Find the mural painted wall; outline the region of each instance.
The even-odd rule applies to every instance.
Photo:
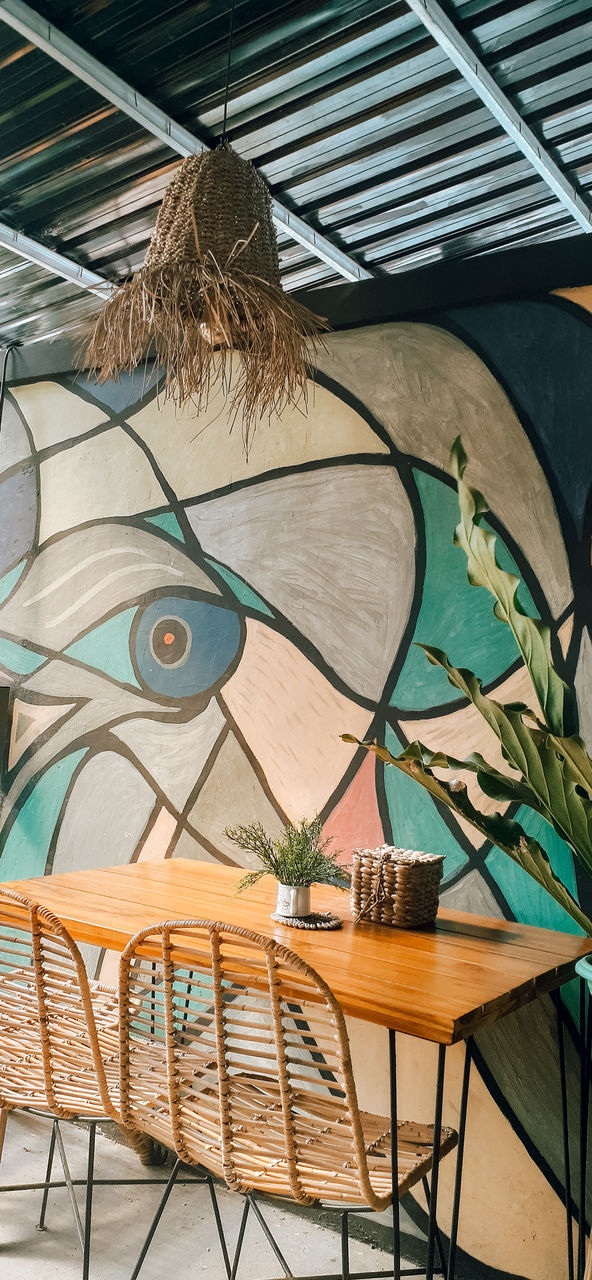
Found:
[[[384,738],[392,749],[416,738],[455,754],[476,748],[495,761],[496,741],[413,644],[415,638],[444,647],[455,664],[472,667],[504,700],[527,697],[525,676],[512,636],[493,616],[490,596],[467,586],[465,556],[451,545],[457,505],[446,459],[459,430],[470,459],[469,479],[486,493],[503,563],[523,577],[522,604],[550,623],[555,652],[578,688],[582,730],[592,728],[590,592],[592,326],[586,290],[561,298],[479,306],[433,317],[432,323],[396,323],[330,335],[306,409],[260,425],[248,461],[219,398],[200,419],[162,402],[146,373],[101,387],[77,374],[12,386],[7,396],[0,442],[0,672],[11,687],[11,732],[1,791],[0,879],[146,859],[188,857],[230,863],[238,858],[224,827],[258,818],[274,833],[288,820],[319,812],[344,851],[385,840],[446,853],[444,901],[466,909],[566,929],[576,926],[514,866],[403,776],[338,741],[341,731]],[[559,1090],[553,1006],[549,998],[504,1021],[483,1036],[474,1080],[461,1241],[472,1280],[518,1276],[533,1280],[564,1280],[564,1224]],[[351,1025],[363,1104],[386,1103],[386,1051],[382,1031]],[[402,1054],[404,1102],[415,1117],[431,1119],[433,1050],[408,1041]],[[521,811],[520,820],[545,845],[555,868],[575,894],[582,893],[569,850],[543,821]],[[575,1080],[577,1001],[566,993],[569,1067]],[[447,1107],[453,1123],[461,1060],[452,1053]],[[410,1200],[408,1231],[421,1230],[426,1214]],[[113,958],[97,956],[92,967],[108,978]]]

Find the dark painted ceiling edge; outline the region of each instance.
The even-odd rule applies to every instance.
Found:
[[[293,295],[317,313],[326,317],[334,330],[348,329],[412,317],[420,318],[433,312],[457,306],[545,295],[555,289],[577,287],[592,283],[592,237],[585,234],[570,239],[467,259],[455,259],[392,276],[357,283],[298,292]],[[61,338],[50,342],[37,342],[17,348],[11,355],[8,370],[8,382],[69,372],[79,367],[79,340]]]

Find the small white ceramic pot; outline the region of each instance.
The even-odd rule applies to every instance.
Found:
[[[285,885],[278,882],[277,887],[277,893],[276,914],[293,917],[305,917],[311,914],[310,897],[310,886],[295,886]]]

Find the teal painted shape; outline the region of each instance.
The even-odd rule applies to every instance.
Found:
[[[495,846],[486,858],[486,864],[519,922],[579,935],[584,932],[571,917],[517,864]],[[529,835],[536,839],[547,852],[554,872],[578,901],[578,895],[573,856],[569,847],[557,834],[546,820],[527,807],[520,807],[515,815],[515,819]],[[563,1001],[569,1009],[577,1024],[579,1020],[579,982],[575,981],[564,986],[561,993]]]
[[[0,666],[14,673],[21,674],[29,674],[45,663],[48,659],[14,642],[7,639],[0,638]]]
[[[206,561],[217,571],[230,588],[236,598],[245,606],[261,614],[272,617],[273,613],[264,602],[245,581],[225,566],[206,556]]]
[[[161,528],[171,536],[181,542],[185,541],[184,536],[176,516],[170,511],[153,516],[145,517],[146,522],[153,524]]]
[[[23,560],[0,579],[0,603],[2,603],[10,594],[20,577],[25,567],[26,560]]]
[[[0,880],[5,881],[44,875],[50,842],[70,780],[79,762],[85,754],[86,748],[69,754],[55,763],[44,773],[23,805],[10,830],[0,860]]]
[[[495,618],[493,599],[486,589],[471,587],[467,579],[467,561],[463,551],[453,545],[454,530],[459,520],[457,493],[441,481],[418,469],[414,473],[424,513],[426,544],[426,563],[421,606],[412,640],[442,648],[454,665],[468,667],[486,684],[501,677],[520,655],[509,627]],[[411,644],[391,699],[391,704],[403,709],[420,711],[457,700],[459,695],[449,683],[443,671],[429,664],[424,651]],[[498,534],[496,545],[498,560],[502,568],[519,575],[516,564]],[[517,596],[523,608],[532,616],[537,616],[530,592],[522,582]]]
[[[426,852],[445,854],[445,861],[443,871],[444,878],[448,878],[467,862],[467,857],[438,812],[429,794],[400,770],[391,766],[384,766],[384,783],[394,843],[403,848],[421,849]],[[402,746],[393,730],[386,725],[385,744],[393,756],[400,753]]]
[[[520,922],[579,935],[583,932],[574,920],[517,864],[500,850],[494,847],[486,858],[486,865],[501,889],[513,913]],[[542,816],[525,806],[520,806],[514,818],[546,851],[555,873],[577,900],[578,895],[572,851]]]
[[[140,688],[133,669],[129,648],[130,630],[138,606],[134,606],[115,615],[72,644],[65,652],[67,656],[73,657],[86,665],[102,671],[121,682]]]

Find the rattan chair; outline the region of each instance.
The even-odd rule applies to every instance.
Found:
[[[153,1157],[151,1141],[131,1125],[122,1126],[119,1104],[119,1065],[118,994],[114,990],[88,980],[81,954],[61,922],[45,909],[0,885],[0,1157],[9,1112],[18,1109],[53,1118],[45,1180],[28,1186],[43,1190],[39,1227],[44,1230],[48,1194],[51,1187],[67,1186],[83,1255],[82,1268],[83,1280],[89,1275],[96,1124],[111,1121],[124,1128],[127,1139],[145,1163],[163,1163]],[[84,1180],[72,1180],[60,1127],[60,1121],[82,1121],[89,1125],[87,1175]],[[64,1181],[51,1180],[56,1144],[63,1164]],[[86,1189],[83,1225],[74,1188],[82,1182]],[[153,1181],[164,1179],[131,1179],[101,1179],[108,1184]],[[0,1187],[2,1191],[26,1189],[21,1185]]]
[[[330,989],[308,964],[275,941],[239,927],[206,921],[190,920],[163,923],[137,934],[124,951],[120,967],[121,1105],[122,1118],[178,1154],[171,1182],[182,1163],[200,1165],[246,1197],[232,1271],[236,1275],[249,1210],[253,1209],[287,1275],[292,1275],[252,1193],[288,1197],[302,1205],[327,1204],[340,1207],[345,1224],[342,1276],[349,1276],[347,1214],[365,1207],[381,1212],[392,1203],[390,1120],[359,1111],[344,1016]],[[406,1122],[398,1126],[398,1197],[425,1178],[432,1165],[434,1126]],[[456,1146],[457,1133],[445,1127],[440,1132],[440,1157]],[[162,1210],[161,1205],[133,1275],[136,1279]]]

